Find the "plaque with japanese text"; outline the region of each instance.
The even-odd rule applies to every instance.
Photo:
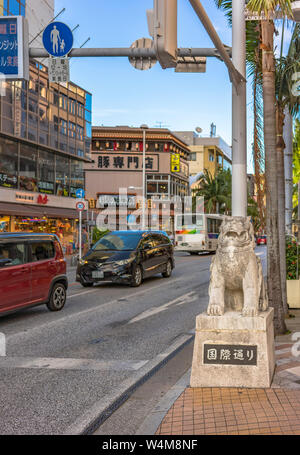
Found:
[[[203,364],[217,364],[224,365],[228,364],[233,365],[257,365],[257,346],[249,345],[238,345],[204,344],[203,349]]]

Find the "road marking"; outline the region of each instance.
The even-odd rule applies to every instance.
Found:
[[[137,316],[129,321],[128,322],[127,324],[131,324],[137,322],[154,315],[166,310],[171,306],[173,305],[177,306],[192,302],[198,299],[198,297],[194,291],[192,291],[179,297],[163,305],[161,305],[157,307],[153,307],[141,313]]]
[[[146,364],[148,360],[139,361],[121,360],[103,360],[85,359],[63,358],[49,358],[27,357],[6,357],[0,359],[0,368],[13,368],[36,369],[61,370],[85,370],[104,371],[108,370],[121,371],[137,371]]]
[[[101,311],[108,306],[116,303],[120,305],[128,304],[128,301],[132,298],[146,293],[150,290],[152,291],[165,285],[169,283],[164,282],[160,284],[151,288],[142,289],[141,291],[126,296],[126,302],[118,301],[122,298],[121,296],[115,299],[102,304],[102,305],[73,313],[69,315],[60,317],[56,319],[22,331],[7,335],[7,340],[11,341],[13,338],[24,335],[29,335],[33,332],[38,331],[44,328],[48,328],[52,326],[57,326],[59,323],[68,321],[74,318],[77,318],[84,315]],[[100,290],[95,288],[94,290],[86,291],[79,294],[68,296],[68,300],[71,297],[80,296],[92,292],[96,292]],[[172,283],[182,280],[182,276],[178,278],[174,279],[173,278]]]

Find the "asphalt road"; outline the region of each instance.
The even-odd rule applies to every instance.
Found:
[[[0,331],[6,335],[7,348],[6,357],[0,357],[0,434],[79,434],[87,423],[103,410],[127,387],[158,363],[171,351],[190,338],[194,328],[196,315],[205,310],[208,302],[208,293],[210,255],[193,256],[183,253],[176,253],[176,267],[171,278],[165,279],[159,276],[148,279],[140,288],[109,284],[101,284],[91,289],[83,288],[74,282],[75,270],[71,268],[68,273],[70,284],[67,303],[63,311],[51,314],[44,305],[0,318]],[[265,246],[257,249],[262,258],[265,254]]]

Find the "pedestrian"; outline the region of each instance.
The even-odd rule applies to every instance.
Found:
[[[83,255],[85,255],[88,251],[88,234],[86,229],[84,227],[82,230],[82,237],[81,235],[82,241],[82,245]]]

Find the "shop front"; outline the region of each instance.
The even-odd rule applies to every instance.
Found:
[[[78,214],[75,208],[59,207],[55,207],[51,206],[51,198],[47,197],[47,205],[45,204],[46,200],[42,197],[40,205],[34,204],[30,201],[26,204],[18,203],[0,202],[0,232],[48,233],[55,234],[59,237],[65,254],[72,254],[76,249],[78,241]],[[69,205],[73,206],[75,201],[71,200]]]

